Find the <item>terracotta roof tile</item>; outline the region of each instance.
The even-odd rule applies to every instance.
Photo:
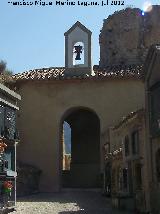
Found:
[[[119,76],[123,77],[127,76],[130,77],[134,77],[141,78],[141,76],[143,69],[143,65],[116,65],[114,66],[109,66],[105,68],[99,68],[99,66],[94,66],[95,71],[96,75],[96,76],[101,77],[101,76],[104,77],[115,76],[113,77]]]
[[[61,67],[57,67],[59,68],[46,68],[30,70],[26,72],[21,73],[13,75],[13,78],[17,80],[33,80],[37,79],[35,80],[46,79],[56,79],[64,76],[64,73],[65,69]]]
[[[119,122],[118,124],[111,128],[114,130],[119,128],[124,124],[126,123],[131,119],[139,117],[144,116],[145,112],[145,110],[143,109],[139,109],[139,110],[132,112],[131,112],[127,115],[122,118]]]
[[[114,78],[112,79],[119,78],[136,78],[140,79],[141,78],[141,74],[143,69],[143,65],[131,65],[127,66],[117,65],[112,65],[114,66],[109,66],[105,68],[101,68],[98,66],[94,66],[93,69],[95,75],[91,75],[85,74],[82,76],[77,76],[69,77],[65,75],[65,68],[63,67],[56,67],[37,69],[31,70],[21,73],[13,75],[13,79],[17,81],[26,80],[54,80],[75,79],[99,79]]]

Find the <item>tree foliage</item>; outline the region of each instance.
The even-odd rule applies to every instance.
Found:
[[[5,61],[1,60],[0,61],[0,83],[1,83],[9,87],[11,86],[9,85],[12,81],[13,83],[13,75],[12,77],[13,73],[13,72],[7,68],[7,63]]]
[[[0,74],[3,74],[6,69],[6,62],[2,60],[0,62]]]
[[[1,60],[0,63],[0,75],[11,75],[14,73],[12,71],[7,68],[7,63],[5,61]]]

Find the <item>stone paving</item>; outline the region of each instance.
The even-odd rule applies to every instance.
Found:
[[[75,191],[71,190],[69,191],[64,191],[60,193],[45,193],[37,194],[30,196],[25,197],[17,199],[17,206],[16,211],[12,212],[15,214],[39,214],[37,213],[44,214],[121,214],[125,213],[126,214],[126,212],[119,212],[115,210],[112,210],[110,203],[110,199],[105,197],[103,197],[101,193],[97,191],[88,191],[90,190],[84,191],[80,190]]]

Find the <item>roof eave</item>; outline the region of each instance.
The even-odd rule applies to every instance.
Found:
[[[69,30],[64,33],[64,36],[67,36],[69,34],[77,27],[81,28],[83,31],[91,35],[93,33],[91,31],[78,21],[69,29]]]

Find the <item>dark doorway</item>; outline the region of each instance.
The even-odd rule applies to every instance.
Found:
[[[68,123],[71,129],[71,143],[70,166],[69,170],[62,169],[62,186],[65,187],[88,188],[92,188],[99,187],[100,183],[100,124],[99,119],[95,113],[87,109],[78,109],[74,110],[65,117],[63,121],[64,122]]]

